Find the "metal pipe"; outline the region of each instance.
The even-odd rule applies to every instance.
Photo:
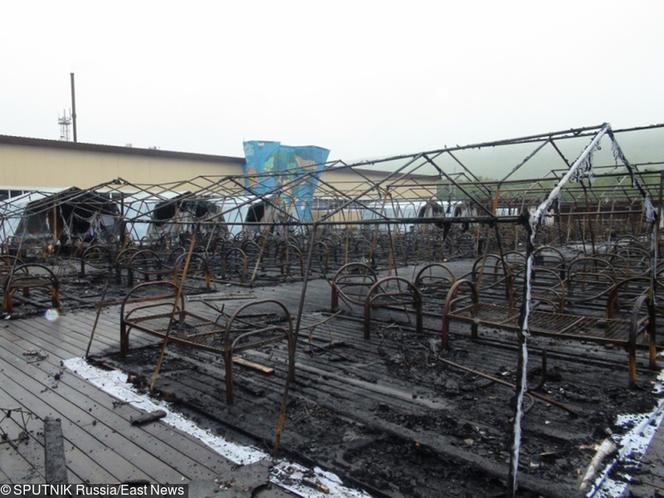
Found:
[[[77,118],[75,98],[75,76],[73,72],[70,75],[71,99],[72,109],[73,138],[73,142],[77,142]]]

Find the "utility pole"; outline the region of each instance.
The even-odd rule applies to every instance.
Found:
[[[71,116],[73,125],[73,141],[77,143],[77,119],[75,101],[75,85],[74,72],[70,73],[71,92],[72,114]]]

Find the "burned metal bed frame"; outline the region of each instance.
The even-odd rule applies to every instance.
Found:
[[[636,385],[636,356],[637,348],[649,349],[650,369],[657,369],[656,356],[656,317],[654,304],[647,291],[638,296],[632,308],[630,318],[616,317],[609,303],[616,298],[620,284],[614,284],[607,297],[606,316],[602,317],[579,313],[574,313],[564,310],[564,298],[560,302],[559,309],[542,310],[537,307],[542,301],[536,290],[532,290],[532,303],[530,325],[530,335],[571,341],[592,342],[605,345],[609,344],[625,348],[628,354],[628,368],[630,385]],[[491,329],[500,329],[519,332],[520,306],[483,300],[472,280],[462,278],[456,281],[450,288],[443,308],[441,333],[443,344],[449,347],[449,340],[450,321],[455,320],[471,324],[472,336],[477,338],[479,326]],[[531,278],[535,279],[538,273],[551,270],[535,269]],[[645,345],[636,341],[642,336],[648,336]],[[463,290],[467,290],[466,294],[459,295]]]
[[[7,313],[11,314],[14,308],[14,302],[16,298],[16,293],[21,292],[21,301],[34,303],[38,308],[45,309],[51,307],[57,310],[60,310],[60,284],[59,280],[52,270],[44,265],[33,263],[15,264],[6,275],[3,284],[3,311]],[[49,303],[45,305],[41,302],[36,302],[31,297],[31,291],[47,291]]]
[[[645,182],[643,172],[627,160],[610,126],[605,124],[595,127],[532,136],[488,145],[531,144],[536,147],[500,181],[481,182],[456,156],[457,152],[487,144],[451,148],[397,158],[400,164],[379,187],[368,187],[313,224],[310,234],[310,249],[316,239],[317,229],[332,225],[331,217],[347,206],[373,192],[377,198],[387,197],[402,175],[411,174],[424,165],[434,167],[441,180],[441,185],[456,189],[476,209],[458,217],[454,216],[422,219],[403,218],[387,215],[373,221],[374,226],[395,227],[409,223],[442,225],[443,230],[460,223],[466,230],[475,228],[476,256],[490,249],[497,250],[496,264],[502,267],[504,275],[490,290],[504,303],[495,305],[514,312],[505,314],[502,320],[483,321],[488,325],[508,328],[515,331],[518,346],[517,385],[514,408],[513,442],[510,463],[509,487],[513,497],[518,489],[518,468],[524,395],[527,391],[528,336],[545,334],[555,337],[571,337],[542,326],[542,321],[567,320],[563,333],[582,324],[588,329],[606,327],[609,333],[576,333],[577,340],[612,341],[628,349],[630,380],[634,382],[636,375],[635,355],[637,337],[647,334],[651,368],[656,368],[656,311],[659,237],[664,173],[655,172],[654,182]],[[607,264],[637,275],[650,274],[646,280],[613,280],[603,272],[595,272],[612,285],[610,294],[612,303],[626,281],[644,284],[633,299],[631,319],[617,318],[608,305],[605,317],[596,317],[598,293],[583,297],[581,290],[597,283],[587,280],[591,273],[577,270],[587,263],[598,264],[593,260],[602,246],[610,245],[619,225],[622,231],[631,222],[636,228],[634,237],[647,237],[649,250],[616,251]],[[483,292],[469,279],[442,278],[452,284],[442,315],[444,320],[453,317],[467,319],[475,330],[482,322],[480,300]],[[560,171],[551,170],[550,178],[519,180],[512,183],[508,180],[545,147],[552,149],[566,167]],[[376,283],[338,274],[332,279],[332,309],[342,300],[359,305],[359,296],[350,297],[342,290],[346,285],[365,294],[365,315],[373,308],[374,297],[368,294]],[[574,246],[578,240],[586,260],[578,259],[568,268],[564,258],[556,264],[555,250],[534,252],[538,245]],[[603,138],[607,138],[616,163],[593,180],[594,156]],[[566,140],[577,140],[582,137],[590,140],[572,163],[559,146]],[[452,177],[438,161],[444,154],[450,157],[464,170],[460,176]],[[418,316],[419,298],[404,298],[404,293],[384,293],[387,299],[394,297],[395,304],[412,306]],[[459,309],[455,308],[457,292],[467,287],[471,304]],[[558,282],[556,288],[536,289],[536,276],[545,276],[550,282]],[[298,331],[308,282],[305,277],[296,326]],[[551,309],[541,318],[537,306],[539,301],[549,301]],[[577,308],[580,314],[561,313],[571,304]],[[550,268],[535,269],[536,259],[542,263],[548,260]],[[309,250],[305,276],[309,275],[313,250]],[[513,277],[522,289],[520,300],[513,288]],[[658,188],[657,202],[659,214],[654,207],[652,188]],[[515,196],[505,198],[506,191],[518,189],[519,199]],[[394,281],[401,282],[393,264]],[[555,299],[541,299],[544,291]],[[608,202],[612,205],[607,211],[601,208]],[[365,319],[365,337],[370,323]],[[366,263],[372,269],[375,263],[370,260]],[[362,275],[372,275],[365,268]]]
[[[224,362],[227,404],[232,404],[234,400],[234,388],[233,363],[248,364],[237,359],[236,354],[269,345],[286,341],[288,355],[287,377],[289,383],[295,379],[295,341],[291,317],[285,305],[278,300],[266,299],[251,301],[238,308],[227,320],[225,324],[219,324],[220,316],[214,321],[185,309],[185,295],[181,294],[175,313],[171,310],[172,299],[176,294],[177,286],[169,281],[145,282],[137,285],[125,297],[120,310],[120,351],[123,356],[130,352],[129,338],[132,328],[177,345],[192,348],[220,355]],[[251,308],[265,308],[267,305],[276,308],[282,314],[280,323],[260,323],[250,322],[244,314]],[[164,286],[173,290],[171,294],[158,294],[136,300],[135,295],[148,289]],[[266,335],[277,335],[266,339]]]
[[[421,268],[412,282],[406,278],[391,276],[380,278],[364,263],[350,263],[338,271],[331,281],[331,310],[337,311],[340,301],[364,310],[364,337],[369,340],[372,320],[371,311],[376,308],[389,308],[414,315],[416,333],[423,333],[423,314],[442,317],[441,339],[445,350],[450,347],[450,322],[455,321],[470,323],[472,338],[477,338],[479,327],[517,332],[521,303],[519,292],[522,288],[525,275],[525,268],[508,264],[508,274],[502,273],[502,260],[498,255],[490,254],[477,259],[470,273],[458,277],[443,263],[428,264]],[[563,258],[553,268],[536,266],[532,272],[531,292],[533,301],[532,318],[532,335],[550,338],[618,346],[627,350],[630,386],[636,383],[636,349],[648,349],[650,368],[656,369],[656,310],[644,289],[649,289],[648,277],[623,275],[616,281],[610,274],[594,271],[574,271],[580,264],[611,265],[607,260],[583,256],[567,261]],[[618,314],[618,302],[629,284],[641,284],[637,291],[629,295],[630,308],[626,317]],[[540,254],[551,249],[544,247],[535,251]],[[434,276],[429,272],[433,269],[438,271]],[[387,289],[387,284],[393,284],[391,289]]]

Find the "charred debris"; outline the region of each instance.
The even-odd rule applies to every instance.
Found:
[[[87,308],[117,315],[118,346],[90,361],[126,371],[137,386],[167,400],[208,427],[252,439],[294,459],[323,467],[377,496],[567,496],[591,493],[601,469],[587,476],[596,451],[609,434],[625,430],[615,424],[617,414],[651,412],[658,400],[651,390],[658,373],[657,326],[663,319],[660,290],[664,284],[660,239],[664,161],[622,148],[623,138],[660,131],[660,126],[615,130],[605,124],[354,163],[327,162],[312,197],[303,202],[297,187],[316,175],[314,168],[277,178],[275,189],[259,193],[253,187],[261,178],[203,176],[169,184],[145,185],[118,179],[87,189],[71,188],[55,193],[33,192],[0,204],[1,274],[5,318],[20,318],[55,309],[66,312]],[[473,164],[490,164],[492,180],[475,174]],[[137,334],[155,338],[150,345],[135,345]]]

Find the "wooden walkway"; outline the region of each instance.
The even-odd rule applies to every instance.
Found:
[[[8,440],[0,443],[0,481],[11,483],[44,483],[44,457],[43,418],[48,417],[61,418],[69,482],[114,483],[141,480],[163,483],[182,483],[192,481],[229,481],[233,476],[234,463],[223,458],[203,443],[161,422],[153,423],[140,427],[132,426],[130,420],[142,412],[126,404],[120,404],[111,397],[64,368],[61,364],[63,360],[84,355],[94,318],[94,311],[67,314],[52,322],[41,317],[0,323],[0,408],[21,408],[37,416],[27,422],[29,439],[20,441],[16,440],[24,425],[17,413],[0,422],[0,427],[9,435]],[[118,312],[116,308],[103,311],[92,353],[119,348]],[[288,496],[275,488],[269,490],[269,496]],[[137,333],[132,339],[137,344],[149,341]],[[47,356],[42,359],[34,352]]]
[[[61,362],[84,354],[95,317],[94,311],[89,311],[65,314],[56,321],[49,321],[42,317],[0,322],[0,409],[21,408],[36,416],[27,421],[28,439],[17,441],[21,428],[20,418],[15,413],[11,419],[0,420],[0,428],[9,434],[8,440],[0,443],[0,483],[44,483],[44,455],[43,418],[50,417],[61,418],[69,482],[113,483],[142,480],[165,483],[228,481],[238,474],[237,466],[219,455],[202,442],[161,422],[135,428],[130,420],[143,412],[127,404],[118,404],[115,399],[64,368]],[[653,489],[661,492],[663,480],[664,433],[660,430],[648,455],[647,465],[651,472],[639,476],[640,481],[632,486],[634,496],[655,496]],[[92,353],[100,354],[119,350],[119,309],[111,308],[102,312]],[[295,314],[301,291],[300,282],[284,285],[251,289],[219,286],[221,291],[232,293],[252,293],[258,298],[274,298],[284,301]],[[309,312],[329,307],[329,284],[322,280],[313,280],[309,285],[305,310]],[[132,348],[156,341],[134,330],[131,336]],[[256,496],[290,496],[285,492],[273,487]],[[624,352],[607,351],[605,357],[624,358]],[[355,335],[344,338],[350,343]],[[567,350],[566,345],[560,345],[559,350]],[[210,295],[192,298],[214,298]]]

